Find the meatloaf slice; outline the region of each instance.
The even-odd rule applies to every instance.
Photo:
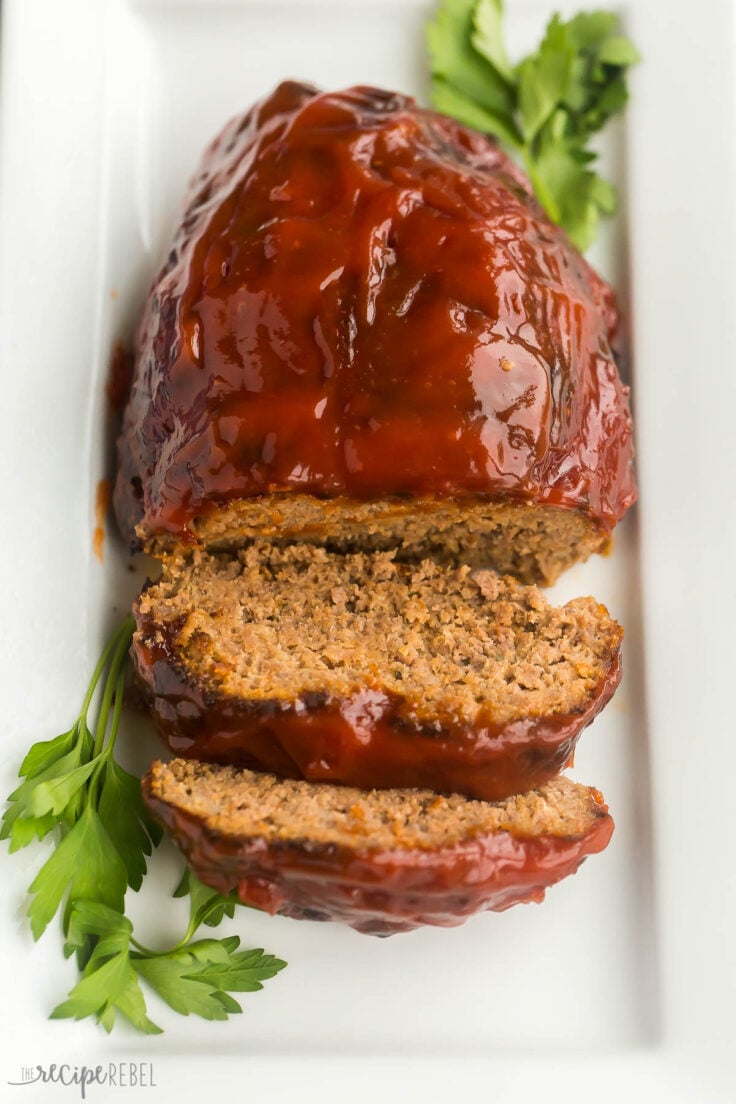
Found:
[[[243,769],[176,759],[170,763],[155,762],[143,783],[144,797],[153,814],[171,834],[200,880],[225,894],[235,891],[244,903],[295,918],[342,921],[367,934],[387,935],[424,925],[451,926],[482,910],[502,911],[516,903],[543,900],[545,889],[577,869],[585,856],[605,849],[614,826],[599,792],[561,777],[534,791],[492,804],[413,789],[364,792],[354,788],[281,779]]]
[[[587,597],[555,609],[537,589],[487,571],[398,563],[387,553],[341,555],[307,545],[279,548],[263,542],[234,555],[197,553],[167,561],[162,579],[143,593],[135,607],[138,629],[132,645],[136,669],[150,697],[159,729],[175,754],[271,771],[282,776],[376,788],[419,786],[493,801],[542,785],[567,765],[579,734],[611,696],[619,680],[621,629],[602,606]]]
[[[308,542],[339,551],[395,550],[397,558],[416,563],[428,557],[447,564],[491,565],[500,573],[510,573],[526,583],[552,584],[571,565],[605,549],[610,545],[610,532],[581,511],[530,503],[469,498],[447,501],[437,497],[389,498],[368,502],[341,497],[319,499],[303,493],[278,494],[231,501],[190,522],[194,542],[210,551],[237,550],[255,539]],[[165,554],[173,541],[159,536],[148,544],[153,551]]]

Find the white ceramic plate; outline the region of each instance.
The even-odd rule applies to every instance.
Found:
[[[622,192],[622,212],[597,244],[592,260],[617,284],[631,322],[641,503],[616,535],[614,554],[568,572],[553,596],[595,593],[626,626],[625,680],[614,701],[581,741],[575,775],[604,789],[618,825],[610,848],[550,893],[545,904],[476,917],[460,929],[423,931],[379,942],[343,928],[244,914],[229,928],[289,960],[289,970],[244,1001],[245,1014],[221,1025],[170,1015],[151,998],[151,1014],[167,1029],[163,1037],[143,1038],[121,1027],[108,1039],[92,1023],[48,1022],[45,1016],[75,981],[53,929],[34,947],[23,917],[24,891],[40,860],[39,847],[2,860],[0,1038],[7,1041],[0,1069],[2,1099],[53,1099],[58,1086],[5,1088],[27,1065],[152,1060],[159,1098],[186,1101],[235,1087],[263,1100],[425,1097],[479,1087],[491,1101],[513,1088],[522,1098],[619,1100],[638,1089],[642,1099],[717,1102],[736,1099],[729,1047],[736,1036],[736,899],[728,811],[736,765],[733,678],[735,510],[735,349],[733,31],[728,0],[639,0],[621,11],[646,60],[632,78],[633,103],[625,121],[608,137],[604,157]],[[94,488],[110,463],[104,385],[112,344],[129,335],[177,214],[184,186],[205,144],[226,119],[288,75],[331,87],[363,82],[396,87],[427,99],[422,25],[431,6],[417,0],[63,0],[4,0],[2,70],[2,301],[4,580],[2,787],[7,793],[27,744],[53,735],[71,720],[106,630],[129,604],[140,578],[111,534],[102,565],[92,555]],[[166,942],[182,924],[182,904],[168,901],[177,861],[166,850],[157,858],[149,906],[130,905],[146,937]],[[509,32],[515,49],[532,43],[554,5],[507,0]],[[141,767],[157,748],[136,718],[127,728],[128,756]],[[92,1088],[89,1099],[118,1098],[120,1090]]]

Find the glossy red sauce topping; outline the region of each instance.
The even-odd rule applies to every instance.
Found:
[[[490,140],[392,93],[364,87],[327,95],[289,81],[224,130],[206,152],[166,264],[153,285],[139,333],[135,375],[121,443],[117,506],[123,525],[143,519],[147,531],[186,534],[189,520],[228,500],[282,490],[368,499],[390,495],[500,495],[584,510],[609,529],[634,499],[629,404],[612,353],[617,318],[613,293],[542,212],[518,168]]]
[[[533,717],[503,724],[479,720],[476,724],[448,723],[430,730],[408,723],[402,715],[402,702],[384,691],[367,689],[351,697],[339,699],[313,693],[293,702],[265,701],[254,703],[205,692],[182,671],[161,628],[149,623],[136,611],[139,629],[132,646],[133,663],[159,731],[170,749],[178,756],[219,763],[227,763],[309,781],[341,783],[367,789],[418,787],[462,794],[482,800],[496,801],[544,785],[570,762],[579,735],[609,701],[622,675],[618,654],[583,708],[576,712]]]
[[[169,830],[199,879],[226,895],[235,889],[243,902],[271,912],[302,919],[344,921],[365,934],[387,935],[425,925],[454,926],[480,910],[502,911],[517,903],[543,900],[545,889],[575,871],[586,856],[604,850],[615,827],[601,798],[599,815],[579,837],[524,837],[505,832],[481,835],[439,850],[351,850],[328,846],[280,842],[270,845],[261,839],[244,840],[211,834],[197,818],[152,796],[144,779],[143,795],[156,818]]]

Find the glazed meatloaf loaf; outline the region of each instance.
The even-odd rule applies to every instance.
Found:
[[[382,935],[411,930],[421,924],[454,926],[479,910],[504,910],[516,903],[542,900],[546,888],[576,870],[586,856],[605,848],[614,826],[598,791],[560,778],[537,790],[494,805],[422,790],[363,791],[346,787],[284,780],[246,770],[175,760],[168,764],[156,763],[144,781],[144,797],[153,814],[171,834],[200,880],[225,894],[235,890],[242,901],[274,913],[300,918],[344,921],[363,933]]]
[[[485,570],[396,562],[389,553],[339,554],[304,544],[282,548],[259,542],[235,555],[198,552],[167,561],[162,579],[147,589],[137,602],[133,658],[161,732],[175,753],[203,760],[240,764],[290,777],[379,788],[418,786],[495,801],[543,784],[568,764],[578,736],[610,698],[620,678],[621,629],[593,599],[577,599],[557,609],[536,589]]]
[[[257,537],[322,543],[339,550],[396,548],[399,556],[491,564],[526,581],[552,582],[564,567],[604,547],[611,530],[635,497],[628,398],[615,359],[617,316],[613,293],[540,209],[524,176],[492,140],[418,106],[404,96],[367,87],[328,94],[288,81],[224,130],[205,153],[165,264],[153,284],[138,335],[134,372],[120,442],[115,507],[125,535],[153,549],[189,542],[211,550],[234,549]]]

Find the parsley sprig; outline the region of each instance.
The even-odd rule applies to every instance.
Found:
[[[68,924],[72,901],[90,899],[122,912],[127,886],[139,890],[146,870],[146,858],[160,838],[160,830],[148,814],[141,797],[140,782],[117,763],[113,755],[122,704],[126,672],[126,661],[135,622],[131,616],[118,627],[105,647],[90,682],[80,713],[71,729],[52,740],[33,744],[18,771],[25,780],[9,797],[10,804],[3,817],[0,838],[9,838],[11,852],[55,831],[58,843],[30,886],[32,898],[28,911],[34,938],[38,940],[64,901],[64,927]],[[90,722],[92,703],[100,682],[102,686],[96,717]]]
[[[33,744],[18,771],[23,780],[9,797],[0,833],[14,851],[53,834],[56,846],[31,883],[28,913],[34,939],[38,939],[61,908],[65,956],[75,954],[82,977],[51,1017],[79,1019],[92,1016],[109,1032],[118,1012],[144,1033],[158,1033],[161,1029],[148,1018],[141,980],[177,1012],[221,1020],[243,1009],[229,993],[257,991],[286,964],[261,950],[239,951],[239,937],[194,939],[201,925],[213,927],[234,914],[237,900],[207,888],[187,870],[173,896],[190,895],[190,920],[183,939],[166,951],[149,950],[135,939],[131,922],[123,912],[127,889],[140,890],[147,868],[147,859],[161,839],[161,831],[143,804],[139,780],[121,767],[114,757],[125,687],[127,656],[135,626],[131,616],[116,629],[101,654],[74,726],[53,740]]]
[[[494,135],[525,167],[538,198],[552,220],[564,227],[572,241],[583,250],[596,238],[600,216],[613,213],[617,203],[615,187],[592,168],[597,156],[590,143],[594,136],[627,103],[626,73],[640,58],[632,42],[620,32],[618,15],[604,11],[583,12],[564,22],[557,13],[550,20],[539,49],[512,66],[503,38],[503,0],[442,0],[434,20],[426,29],[432,73],[432,102],[437,109],[474,128]]]
[[[52,1011],[51,1017],[80,1019],[92,1016],[109,1032],[120,1012],[140,1031],[151,1035],[162,1031],[148,1016],[141,981],[155,991],[173,1010],[184,1015],[194,1014],[208,1020],[226,1020],[230,1014],[243,1012],[241,1005],[229,994],[262,990],[264,981],[275,976],[287,963],[259,949],[241,951],[239,937],[193,939],[201,924],[216,926],[226,914],[232,918],[236,901],[205,887],[188,870],[175,896],[190,893],[190,920],[183,939],[166,951],[149,950],[134,938],[132,922],[123,914],[97,901],[79,900],[71,909],[65,953],[84,952],[91,939],[93,944],[82,973],[82,977],[66,999]]]

